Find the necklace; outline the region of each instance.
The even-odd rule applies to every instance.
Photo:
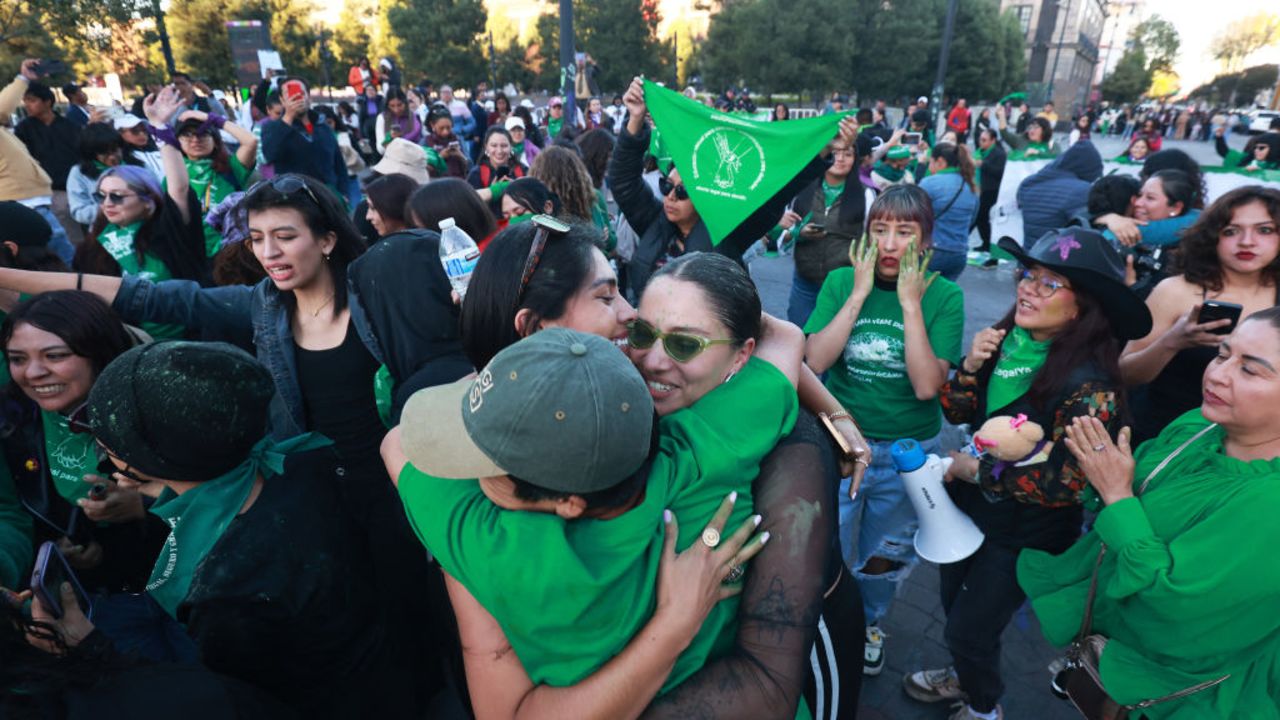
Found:
[[[318,317],[319,312],[332,302],[334,298],[334,293],[331,293],[326,300],[319,305],[315,310],[310,313],[313,318]]]

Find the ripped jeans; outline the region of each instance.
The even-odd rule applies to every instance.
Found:
[[[917,526],[916,514],[890,456],[891,441],[869,441],[873,456],[856,497],[850,501],[848,496],[849,478],[842,479],[839,500],[839,528],[842,552],[846,565],[852,570],[861,590],[867,626],[877,624],[887,612],[899,585],[910,573],[918,561],[913,542]],[[895,564],[890,571],[879,574],[868,574],[861,571],[870,558],[881,558]],[[924,453],[938,453],[940,445],[938,436],[919,442]]]

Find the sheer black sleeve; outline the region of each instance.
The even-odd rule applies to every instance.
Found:
[[[766,457],[754,486],[755,509],[764,516],[761,529],[771,532],[769,544],[750,564],[738,616],[737,643],[729,655],[710,662],[673,691],[655,700],[643,718],[722,719],[792,718],[803,692],[829,568],[831,541],[838,513],[830,501],[830,476],[824,471],[823,436],[813,415],[802,411],[795,430]]]

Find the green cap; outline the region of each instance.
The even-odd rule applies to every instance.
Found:
[[[648,456],[653,425],[653,403],[645,383],[628,358],[613,343],[598,336],[561,328],[539,331],[499,352],[477,377],[419,391],[409,399],[402,414],[402,445],[407,458],[420,470],[435,477],[461,479],[510,475],[547,490],[580,495],[613,487],[637,471]]]
[[[887,160],[896,160],[909,159],[911,156],[911,150],[907,147],[903,145],[895,145],[888,149],[885,156]]]

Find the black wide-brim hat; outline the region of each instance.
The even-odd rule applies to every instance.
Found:
[[[1144,301],[1125,284],[1125,264],[1119,253],[1100,233],[1085,228],[1066,228],[1047,232],[1026,250],[1010,237],[1000,238],[997,247],[1013,256],[1024,266],[1041,266],[1067,278],[1074,289],[1083,289],[1096,299],[1107,317],[1116,336],[1126,340],[1142,338],[1151,333],[1152,317]]]

